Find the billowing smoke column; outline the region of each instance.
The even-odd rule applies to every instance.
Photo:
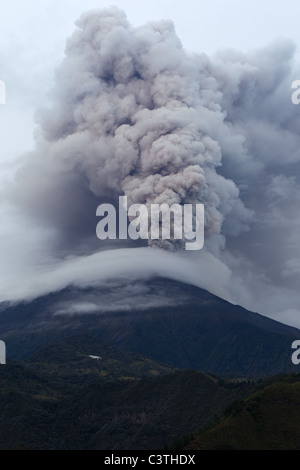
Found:
[[[220,94],[206,56],[191,57],[184,51],[171,22],[163,21],[136,28],[130,26],[123,12],[114,7],[103,11],[84,14],[77,23],[78,28],[67,43],[65,60],[57,71],[55,88],[53,94],[54,104],[52,109],[41,111],[38,116],[40,125],[37,135],[36,151],[32,153],[18,175],[18,191],[19,203],[32,213],[65,232],[67,241],[73,236],[86,236],[85,227],[92,223],[95,230],[95,206],[101,202],[109,200],[116,201],[119,195],[126,194],[129,204],[172,203],[205,203],[205,229],[207,235],[220,233],[224,217],[230,213],[236,213],[238,222],[237,232],[244,229],[250,215],[239,198],[239,190],[232,180],[224,178],[217,172],[222,156],[219,142],[212,136],[217,128],[226,132]]]
[[[3,275],[0,279],[2,300],[39,295],[74,283],[80,286],[117,278],[145,279],[154,275],[166,276],[193,283],[246,307],[299,326],[300,238],[300,107],[291,102],[291,83],[300,77],[300,69],[295,66],[295,45],[282,38],[256,51],[244,53],[231,50],[220,51],[211,57],[186,53],[176,35],[172,23],[165,21],[135,28],[128,24],[125,13],[115,8],[85,13],[78,22],[76,31],[67,42],[65,59],[56,72],[52,95],[53,107],[38,112],[35,150],[23,158],[14,184],[0,194],[9,204],[13,237],[1,237]],[[205,207],[205,249],[189,252],[178,250],[176,254],[146,249],[131,249],[148,241],[99,240],[96,235],[96,208],[103,203],[118,205],[119,196],[126,195],[129,204],[174,203],[203,203]],[[123,296],[133,296],[131,286]],[[170,249],[170,244],[159,243],[160,247]]]
[[[270,266],[271,277],[275,274],[280,282],[297,269],[300,255],[293,250],[299,234],[296,215],[299,211],[300,112],[291,102],[291,82],[298,76],[291,74],[295,46],[284,39],[255,52],[245,54],[234,51],[222,51],[211,59],[204,55],[190,55],[183,49],[171,22],[164,21],[134,28],[129,24],[124,13],[116,7],[84,14],[77,23],[77,29],[67,42],[65,59],[56,73],[52,108],[40,111],[38,115],[39,126],[36,132],[36,148],[25,160],[17,175],[14,198],[23,210],[57,231],[67,249],[90,247],[101,249],[95,234],[97,206],[103,202],[118,202],[118,196],[126,194],[129,204],[172,203],[203,203],[205,207],[205,247],[218,257],[223,251],[225,239],[227,248],[225,263],[229,263],[231,238],[235,236],[234,255]]]

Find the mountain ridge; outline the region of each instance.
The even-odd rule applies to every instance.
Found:
[[[290,373],[298,369],[291,362],[291,345],[294,340],[300,338],[299,330],[223,300],[204,290],[191,285],[163,278],[153,278],[146,283],[143,281],[125,285],[125,293],[139,291],[144,292],[143,297],[137,297],[135,308],[122,308],[123,286],[119,293],[114,284],[102,288],[77,289],[70,287],[59,292],[38,298],[33,301],[12,306],[2,310],[0,317],[1,339],[6,340],[8,357],[19,359],[29,356],[46,344],[74,334],[85,333],[98,337],[116,347],[141,354],[169,367],[175,367],[200,370],[221,375],[231,374],[252,376],[271,375],[282,372]],[[89,310],[91,303],[97,310],[91,314]],[[65,311],[72,312],[73,307],[75,314],[61,313]],[[104,311],[110,300],[109,309]],[[136,300],[132,297],[131,304]],[[82,311],[77,312],[79,306]],[[88,305],[87,311],[83,310]]]
[[[0,438],[0,449],[24,449],[102,450],[143,449],[160,448],[185,433],[198,430],[200,425],[205,425],[213,420],[215,413],[219,413],[234,399],[245,396],[257,388],[257,384],[249,381],[233,382],[220,380],[216,377],[198,371],[169,369],[137,354],[116,349],[106,344],[101,340],[85,335],[77,335],[46,346],[25,361],[8,361],[6,365],[0,368],[0,413],[1,417]],[[104,355],[98,360],[89,355],[91,349],[95,352]]]
[[[239,398],[230,404],[225,410],[221,418],[212,426],[207,429],[202,429],[201,433],[193,437],[185,446],[185,450],[300,450],[300,431],[299,427],[300,409],[300,374],[294,374],[289,376],[279,378],[270,384],[266,384],[262,389],[254,392],[244,399]]]

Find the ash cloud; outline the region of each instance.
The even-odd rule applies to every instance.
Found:
[[[164,21],[137,28],[131,27],[122,11],[112,8],[101,11],[84,14],[77,23],[78,28],[67,42],[65,59],[56,74],[56,85],[53,93],[54,107],[39,112],[38,118],[40,126],[36,138],[36,148],[17,175],[17,198],[25,210],[47,223],[55,226],[68,245],[74,236],[78,241],[95,232],[95,207],[103,200],[116,201],[119,195],[126,194],[129,205],[133,203],[147,204],[154,203],[180,204],[201,202],[205,204],[207,234],[219,234],[225,215],[235,213],[235,233],[245,230],[251,215],[239,197],[239,189],[231,179],[224,177],[216,171],[221,164],[222,156],[219,141],[211,136],[214,126],[225,127],[219,92],[215,83],[211,84],[208,57],[191,57],[184,50],[170,21]]]
[[[87,260],[95,251],[122,246],[105,245],[96,238],[96,207],[102,202],[117,203],[119,195],[126,194],[129,203],[203,203],[205,207],[205,252],[193,255],[188,261],[193,264],[193,282],[241,304],[284,321],[284,312],[299,325],[299,320],[294,314],[300,299],[296,289],[299,283],[299,212],[300,110],[291,103],[291,83],[300,73],[294,61],[295,45],[287,40],[277,40],[262,49],[247,53],[225,49],[213,56],[190,54],[185,51],[170,20],[134,27],[130,25],[123,11],[113,8],[85,13],[77,22],[77,29],[67,41],[64,61],[56,72],[52,107],[38,111],[35,150],[26,156],[16,175],[15,185],[9,192],[10,200],[35,224],[51,231],[51,243],[46,250],[54,257],[87,255]],[[159,266],[154,270],[147,250],[147,272],[164,272],[165,257],[154,256]],[[186,252],[174,255],[179,271],[182,256],[190,256]],[[111,250],[113,265],[120,250]],[[222,279],[219,290],[214,277],[217,273]],[[129,258],[134,259],[140,251],[132,249]],[[209,284],[205,283],[205,269],[209,271]]]

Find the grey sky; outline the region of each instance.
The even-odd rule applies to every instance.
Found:
[[[300,8],[294,0],[242,0],[212,0],[208,1],[188,0],[154,0],[150,2],[142,0],[26,0],[12,0],[0,3],[0,56],[1,78],[7,82],[7,107],[0,110],[0,124],[2,131],[2,146],[1,159],[17,155],[25,149],[31,147],[34,124],[34,114],[37,107],[46,101],[52,82],[54,70],[60,63],[63,57],[66,39],[74,29],[74,23],[83,11],[116,5],[125,10],[129,21],[136,26],[154,20],[170,19],[174,22],[177,34],[188,51],[211,54],[222,48],[232,48],[245,51],[264,46],[277,37],[292,39],[300,50],[300,32],[297,12]],[[11,137],[14,126],[19,129],[19,137],[17,141]]]

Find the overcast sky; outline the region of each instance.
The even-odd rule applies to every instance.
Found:
[[[66,40],[75,31],[74,23],[84,11],[116,5],[125,11],[129,22],[134,26],[140,26],[150,21],[169,19],[174,22],[176,33],[188,54],[204,53],[211,57],[221,49],[233,49],[249,55],[257,66],[270,71],[270,82],[283,61],[283,70],[293,54],[293,63],[300,63],[300,39],[299,16],[300,8],[294,0],[279,1],[265,0],[218,0],[202,1],[154,0],[150,2],[131,0],[108,1],[84,0],[12,0],[0,5],[0,79],[5,81],[7,88],[7,104],[0,106],[1,161],[0,196],[4,202],[8,182],[14,178],[14,169],[21,165],[27,151],[33,148],[36,130],[35,117],[36,110],[51,103],[54,73],[63,60]],[[262,178],[260,184],[268,183],[262,205],[265,211],[259,212],[259,203],[251,191],[245,199],[258,214],[257,219],[274,218],[266,227],[253,227],[235,241],[228,237],[228,250],[220,260],[207,253],[196,254],[204,268],[195,282],[219,295],[290,324],[300,326],[300,319],[298,287],[300,259],[298,247],[299,226],[298,215],[294,217],[287,237],[284,231],[288,223],[284,217],[298,207],[300,197],[298,179],[293,175],[294,167],[278,170],[283,145],[287,144],[285,158],[294,164],[298,157],[297,124],[292,121],[297,108],[290,104],[290,81],[300,78],[296,73],[291,77],[287,71],[281,89],[275,91],[276,105],[270,99],[255,113],[247,99],[236,115],[229,105],[228,112],[232,114],[236,135],[239,131],[239,118],[246,124],[242,131],[243,139],[251,141],[244,155],[257,152],[257,160],[244,162],[254,181],[258,177],[251,165],[257,164],[264,147],[263,164],[272,177],[270,181]],[[11,297],[18,298],[26,297],[26,292],[45,293],[45,285],[59,287],[53,279],[73,280],[69,264],[56,264],[51,253],[44,247],[53,244],[53,234],[50,227],[33,224],[29,217],[20,215],[18,207],[15,212],[4,203],[0,205],[1,229],[0,300]],[[225,178],[233,178],[242,189],[245,175],[235,170],[233,159],[224,170]],[[242,205],[236,206],[236,218],[229,219],[234,231],[243,218],[249,217]],[[252,56],[252,51],[270,45],[276,38],[281,40],[277,56],[275,45],[268,52]],[[83,265],[74,260],[88,279],[88,269],[96,270],[97,258],[90,259],[90,269],[85,258]],[[196,280],[195,264],[191,267],[185,264],[183,278]],[[154,272],[152,255],[140,251],[145,258],[145,270],[150,273]],[[230,70],[216,69],[216,77],[224,75],[224,85],[232,79]],[[216,133],[211,125],[213,138],[223,140],[225,153],[230,151],[230,146],[225,137]],[[111,272],[118,272],[118,252],[112,258]],[[255,122],[260,116],[264,114],[265,123],[255,127]],[[41,275],[45,282],[39,291],[36,278]],[[161,269],[161,274],[174,273],[176,262],[167,272]],[[260,75],[261,92],[268,87]],[[287,122],[293,135],[288,138],[285,128]],[[124,265],[131,257],[126,250],[124,255]],[[269,117],[274,127],[270,130],[266,124]],[[294,53],[291,45],[282,39],[291,40],[295,45]],[[286,118],[283,125],[277,112]],[[268,139],[263,142],[263,133],[269,133]],[[263,143],[256,150],[255,142]],[[209,272],[205,283],[204,271]],[[239,256],[234,257],[235,250],[239,250]],[[281,137],[277,132],[280,127],[282,131]],[[238,57],[229,53],[228,57]],[[246,265],[250,273],[244,271]],[[228,184],[225,189],[231,191]],[[179,260],[178,269],[182,266]]]
[[[300,7],[294,0],[212,0],[208,1],[188,0],[153,0],[149,2],[138,0],[84,0],[12,0],[0,3],[0,51],[1,79],[7,82],[7,107],[1,109],[0,122],[3,133],[1,139],[3,148],[2,155],[15,155],[31,145],[33,130],[33,116],[35,109],[45,101],[51,85],[54,69],[61,62],[64,52],[66,38],[73,32],[75,22],[83,11],[116,5],[125,10],[130,22],[136,26],[155,20],[170,19],[174,22],[177,33],[187,51],[211,54],[222,48],[231,48],[246,51],[266,45],[276,38],[288,38],[294,41],[299,52],[300,42],[300,31],[297,11]],[[11,129],[17,125],[20,131],[18,140],[13,139]]]

